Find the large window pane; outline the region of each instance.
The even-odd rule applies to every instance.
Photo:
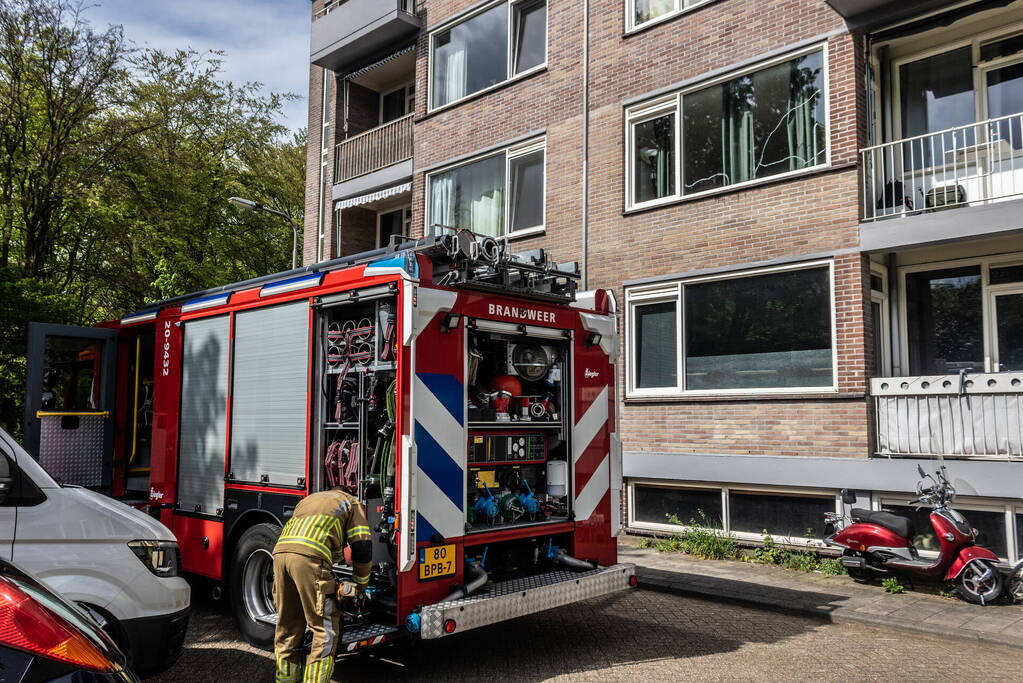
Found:
[[[968,46],[902,65],[899,72],[900,81],[902,137],[906,138],[935,132],[975,122],[973,74],[971,54],[971,47]],[[975,144],[976,138],[972,128],[927,139],[924,144],[906,149],[907,163],[912,167],[940,162],[944,150]],[[913,153],[923,158],[911,159]]]
[[[831,324],[830,272],[827,266],[690,285],[685,285],[686,389],[693,390],[756,388],[815,387],[831,386],[833,382]]]
[[[808,497],[776,494],[750,493],[729,491],[729,503],[730,531],[760,534],[766,532],[777,539],[798,538],[819,538],[823,535],[824,513],[835,511],[835,499],[830,497]]]
[[[1018,63],[989,71],[986,76],[987,84],[988,117],[994,118],[1013,115],[1023,111],[1023,63]],[[1004,140],[1015,150],[1023,149],[1023,133],[1018,115],[990,125],[991,138]]]
[[[637,26],[662,16],[674,10],[675,0],[632,0],[634,7],[633,24]]]
[[[709,525],[716,528],[722,528],[722,512],[721,491],[712,489],[686,489],[652,486],[643,486],[637,485],[634,489],[634,521],[669,524],[668,516],[673,515],[684,524],[696,523]]]
[[[543,225],[544,175],[544,151],[538,151],[522,156],[513,158],[509,161],[511,178],[511,207],[510,230],[515,231]]]
[[[433,37],[432,76],[432,103],[434,107],[442,106],[507,79],[508,75],[507,55],[508,19],[508,9],[506,3],[501,3]]]
[[[634,202],[639,203],[675,194],[675,115],[672,113],[634,125]]]
[[[677,383],[677,354],[678,342],[677,329],[676,302],[672,301],[653,304],[637,305],[634,310],[636,357],[636,388],[676,387]]]
[[[540,65],[546,61],[546,0],[534,0],[515,5],[515,11],[514,73],[518,74]]]
[[[430,177],[430,192],[429,221],[436,232],[445,228],[469,230],[483,235],[500,236],[504,233],[505,154],[501,154],[465,165]]]
[[[995,305],[998,364],[996,371],[1023,371],[1023,293],[1001,294],[994,298]]]
[[[826,160],[823,53],[814,52],[708,88],[685,95],[683,99],[683,131],[684,193],[692,193],[820,165]]]
[[[984,364],[981,279],[979,266],[968,267],[913,273],[906,275],[907,317],[910,375],[955,373],[962,369],[983,370]]]

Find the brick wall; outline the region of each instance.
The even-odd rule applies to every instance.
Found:
[[[869,407],[864,395],[868,373],[872,371],[868,265],[854,250],[858,242],[859,183],[855,162],[865,136],[862,44],[844,30],[844,22],[821,0],[717,0],[644,31],[624,37],[624,0],[590,0],[589,286],[613,288],[624,303],[623,280],[782,258],[834,254],[839,392],[833,396],[748,397],[627,403],[622,407],[622,434],[627,450],[798,455],[865,456],[869,451]],[[827,46],[831,169],[626,215],[624,211],[624,100],[816,37]],[[420,169],[539,130],[547,131],[547,223],[545,235],[513,241],[513,249],[548,247],[560,261],[582,259],[583,194],[583,3],[549,0],[548,68],[437,113],[428,113],[428,30],[475,4],[477,0],[420,0],[416,7],[426,26],[418,43],[413,192],[413,233],[422,235],[425,219],[425,177]],[[314,127],[316,96],[310,93],[310,140],[318,140]]]
[[[321,160],[322,139],[323,69],[310,64],[309,89],[309,100],[305,214],[303,235],[302,258],[304,264],[315,263],[317,254],[317,241],[319,232]],[[324,229],[325,237],[323,259],[333,256],[333,214],[329,200],[333,177],[334,145],[336,141],[337,106],[331,106],[329,115],[326,163],[325,171],[327,175],[327,200],[324,213],[327,224]],[[328,95],[328,103],[338,104],[336,81],[332,76],[327,82],[331,91]],[[312,0],[312,16],[323,9],[326,0]]]

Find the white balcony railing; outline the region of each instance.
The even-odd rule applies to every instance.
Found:
[[[411,158],[413,153],[412,139],[412,127],[413,113],[347,139],[335,146],[335,183],[340,183],[387,167]]]
[[[1023,459],[1023,373],[1017,372],[910,377],[877,378],[871,379],[871,391],[874,398],[878,455],[980,457],[1002,459]]]
[[[866,148],[860,151],[863,173],[863,220],[869,221],[887,217],[935,211],[959,206],[984,204],[1023,195],[1023,114],[1014,114],[924,135],[903,139]]]

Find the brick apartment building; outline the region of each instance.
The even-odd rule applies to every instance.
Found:
[[[628,527],[637,530],[671,530],[668,513],[685,522],[700,512],[741,538],[756,540],[765,529],[797,544],[820,536],[822,512],[841,508],[838,489],[856,489],[860,506],[901,510],[917,482],[916,466],[943,458],[969,518],[1004,559],[1023,556],[1023,216],[1023,1],[843,0],[313,0],[312,5],[309,148],[305,261],[312,262],[385,245],[392,234],[417,236],[452,227],[507,237],[515,250],[543,247],[584,265],[585,285],[616,291],[625,341],[620,387]]]

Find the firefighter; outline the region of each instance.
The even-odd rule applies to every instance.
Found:
[[[335,651],[339,639],[340,613],[334,601],[343,597],[361,598],[369,581],[372,556],[371,535],[364,508],[357,498],[339,487],[309,495],[297,505],[291,518],[284,527],[273,552],[274,580],[273,589],[278,615],[275,637],[276,682],[295,683],[301,681],[330,681],[333,672]],[[337,586],[331,571],[332,564],[342,559],[346,543],[351,546],[352,581]],[[302,643],[307,625],[313,636],[308,657],[302,657]]]

